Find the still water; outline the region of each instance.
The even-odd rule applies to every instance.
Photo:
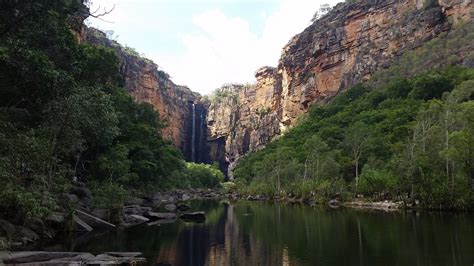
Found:
[[[119,232],[107,232],[86,240],[76,241],[70,248],[79,251],[87,251],[95,253],[110,251],[139,251],[145,254],[148,264],[155,265],[444,265],[474,265],[474,218],[473,214],[427,213],[420,214],[406,213],[390,213],[344,209],[332,210],[302,206],[249,202],[242,202],[231,204],[220,202],[207,201],[192,203],[193,209],[206,211],[207,221],[201,224],[178,222],[157,227],[140,226]]]

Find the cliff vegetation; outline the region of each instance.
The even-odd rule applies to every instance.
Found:
[[[0,185],[0,216],[20,224],[33,218],[44,218],[54,210],[61,209],[69,203],[63,197],[70,197],[74,190],[80,190],[86,199],[90,197],[90,191],[78,184],[86,183],[104,201],[113,201],[119,204],[134,191],[193,186],[218,186],[222,174],[213,168],[203,165],[185,164],[181,152],[163,137],[164,122],[149,103],[136,103],[124,88],[124,82],[119,70],[119,61],[114,50],[79,42],[75,32],[82,27],[82,21],[88,14],[82,1],[2,1],[0,5]]]
[[[337,196],[345,200],[358,196],[382,199],[398,199],[410,204],[416,201],[428,208],[472,208],[474,203],[473,132],[473,115],[472,102],[474,89],[472,53],[473,23],[465,23],[448,32],[444,33],[416,49],[405,53],[388,68],[376,72],[370,81],[345,89],[327,105],[311,107],[307,115],[302,116],[299,123],[280,139],[267,145],[263,150],[244,156],[235,169],[236,182],[244,193],[277,196],[295,196],[310,200],[326,201]],[[462,64],[466,67],[455,67]]]

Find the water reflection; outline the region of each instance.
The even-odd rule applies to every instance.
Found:
[[[207,215],[206,223],[200,224],[179,222],[159,227],[149,227],[143,226],[120,232],[111,232],[91,241],[76,246],[76,250],[96,252],[113,251],[142,251],[150,264],[165,265],[472,265],[474,261],[474,245],[473,216],[465,214],[429,214],[419,215],[399,213],[364,212],[349,210],[334,210],[316,209],[307,207],[245,202],[231,205],[226,203],[208,202],[193,203],[196,210],[205,210]]]

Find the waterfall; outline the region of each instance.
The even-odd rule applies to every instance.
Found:
[[[191,161],[194,162],[195,162],[195,105],[196,104],[192,103],[192,131],[191,148]]]
[[[198,146],[199,148],[198,153],[199,151],[198,158],[199,162],[203,162],[203,158],[201,157],[203,153],[202,148],[203,150],[202,141],[204,136],[206,136],[203,133],[204,123],[205,123],[203,115],[203,111],[201,111],[200,116],[200,126]]]

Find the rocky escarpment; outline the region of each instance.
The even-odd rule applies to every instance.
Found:
[[[414,49],[443,32],[449,30],[453,25],[471,21],[473,17],[473,0],[433,1],[409,0],[370,0],[338,4],[333,10],[291,39],[284,48],[277,68],[263,67],[256,72],[257,83],[250,85],[236,85],[223,88],[216,93],[222,96],[210,102],[208,113],[208,141],[212,158],[231,168],[241,156],[248,152],[260,149],[271,140],[276,138],[297,123],[298,118],[312,106],[326,103],[343,89],[362,81],[367,81],[377,70],[389,67],[395,59],[406,51]]]
[[[203,117],[205,117],[206,109],[198,101],[201,96],[197,93],[193,92],[187,87],[174,84],[170,79],[167,73],[158,69],[158,65],[148,59],[142,57],[130,48],[122,46],[116,42],[107,38],[106,34],[94,28],[83,27],[80,37],[81,41],[87,42],[96,45],[100,45],[114,49],[118,57],[120,66],[120,71],[124,80],[124,87],[137,102],[145,102],[151,104],[165,122],[167,127],[163,129],[163,136],[171,141],[177,148],[181,149],[187,160],[197,161],[202,157],[197,155],[204,152],[204,142],[200,140],[206,137],[201,133],[205,130],[197,131],[203,127]],[[195,118],[193,121],[193,105],[195,105],[194,110]]]

